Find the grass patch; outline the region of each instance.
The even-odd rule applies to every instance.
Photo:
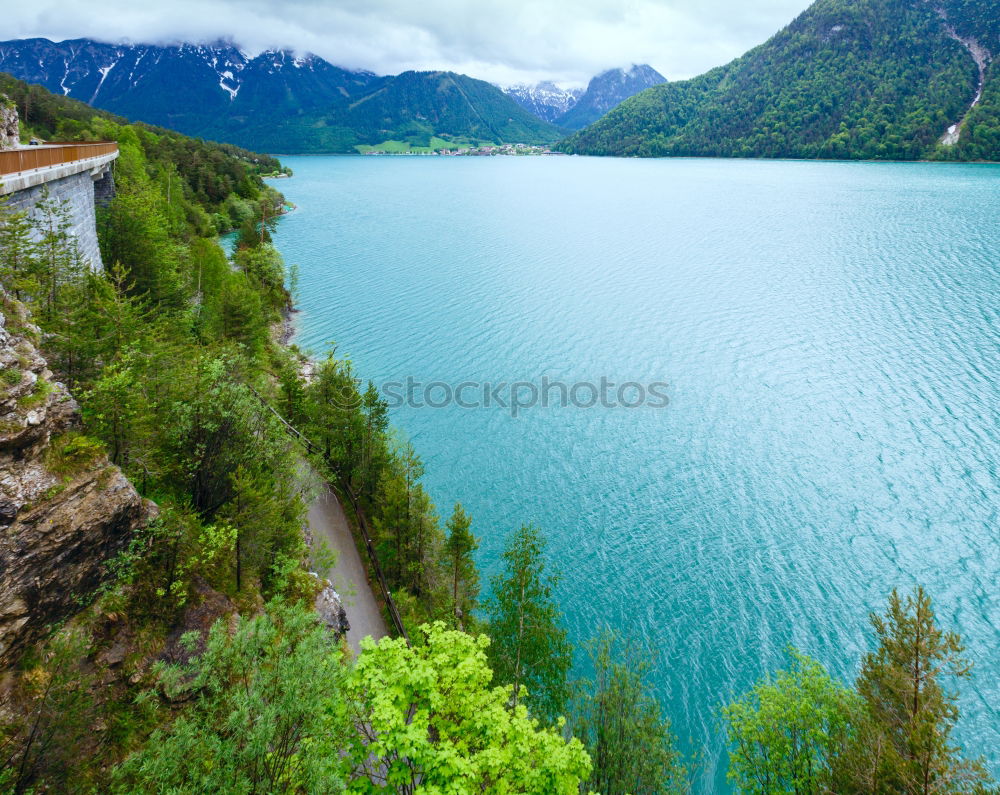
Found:
[[[463,138],[457,138],[448,139],[434,135],[429,138],[426,145],[416,144],[407,140],[388,140],[375,145],[369,145],[359,144],[354,147],[361,154],[380,152],[391,154],[428,154],[443,150],[450,150],[483,146],[493,146],[497,145],[488,141],[473,141]]]
[[[52,392],[54,388],[50,382],[44,379],[39,378],[31,392],[18,399],[18,407],[22,409],[32,409],[42,404]]]
[[[19,431],[24,427],[21,423],[15,420],[0,420],[0,435],[5,435]]]
[[[105,448],[101,442],[78,432],[70,431],[53,440],[45,456],[45,467],[55,475],[72,476],[93,466],[93,464],[105,454]]]

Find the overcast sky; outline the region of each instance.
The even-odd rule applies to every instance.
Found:
[[[450,69],[503,84],[551,79],[564,84],[581,84],[601,69],[648,62],[671,80],[692,76],[734,58],[783,27],[809,4],[808,0],[477,0],[139,0],[3,0],[0,39],[40,36],[56,40],[85,37],[103,40],[155,43],[229,38],[250,51],[276,47],[313,52],[338,65],[391,75],[408,69]]]

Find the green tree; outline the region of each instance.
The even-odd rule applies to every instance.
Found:
[[[243,274],[235,273],[228,276],[219,292],[216,305],[215,327],[220,338],[237,342],[245,346],[252,354],[257,355],[263,350],[267,329],[268,318],[259,295]]]
[[[130,452],[138,434],[137,426],[141,419],[140,401],[141,395],[131,355],[126,355],[122,360],[110,363],[103,371],[90,390],[85,391],[82,396],[84,401],[84,416],[92,429],[106,441],[111,461],[120,467],[127,467],[130,461]]]
[[[162,211],[162,198],[149,181],[143,170],[144,157],[137,148],[123,143],[117,173],[129,175],[126,179],[119,180],[116,195],[109,205],[98,213],[98,226],[102,257],[106,266],[120,265],[128,275],[129,288],[133,295],[143,296],[157,304],[178,305],[180,297],[178,268],[181,249],[169,235],[169,225]]]
[[[40,287],[37,277],[37,246],[31,237],[32,223],[25,211],[12,211],[7,205],[7,196],[0,200],[0,283],[19,300],[35,295]]]
[[[68,202],[53,199],[45,187],[42,197],[35,205],[36,217],[33,224],[38,236],[36,265],[40,290],[40,306],[42,319],[54,319],[60,307],[60,287],[79,276],[84,267],[75,240],[70,234],[71,223]]]
[[[380,542],[380,550],[384,555],[387,562],[387,573],[395,585],[409,586],[415,578],[421,577],[418,569],[424,562],[417,557],[417,538],[422,520],[422,511],[429,506],[429,501],[419,481],[424,473],[424,465],[410,442],[395,449],[382,479],[378,496],[379,510],[376,520],[376,528]]]
[[[332,470],[331,474],[340,482],[352,483],[359,458],[364,421],[359,409],[363,399],[358,392],[351,362],[347,360],[340,360],[335,357],[335,350],[331,350],[325,360],[320,363],[307,390],[309,436],[322,447],[324,462]]]
[[[451,595],[452,613],[459,629],[464,629],[465,622],[475,608],[479,587],[479,580],[473,554],[478,549],[479,541],[471,532],[471,518],[465,511],[460,503],[456,503],[451,516],[446,524],[447,538],[444,544],[444,562],[451,585]]]
[[[546,573],[544,558],[545,541],[539,529],[531,525],[524,525],[510,537],[502,556],[504,570],[491,579],[491,592],[485,603],[492,643],[489,652],[490,662],[498,681],[513,686],[513,699],[515,706],[523,697],[535,716],[551,726],[564,712],[570,693],[567,677],[572,663],[572,648],[553,594],[559,578],[557,573]]]
[[[582,740],[591,757],[594,771],[587,785],[605,795],[684,793],[689,791],[686,771],[676,748],[669,721],[663,717],[648,678],[653,666],[654,658],[633,642],[620,643],[613,631],[607,630],[589,646],[595,679],[582,682],[573,727],[574,734]]]
[[[857,696],[849,689],[832,679],[820,663],[791,648],[791,666],[757,683],[753,689],[722,709],[730,745],[728,777],[742,793],[750,795],[815,795],[829,791],[831,762],[844,749],[859,708]]]
[[[243,248],[237,251],[233,261],[254,284],[258,294],[265,298],[266,307],[270,310],[278,310],[287,306],[289,302],[289,295],[285,287],[285,272],[281,255],[273,245],[263,244],[253,248]]]
[[[344,694],[346,670],[332,634],[318,623],[314,614],[304,608],[272,602],[261,616],[239,619],[232,634],[225,618],[217,621],[208,634],[204,652],[182,665],[160,667],[162,685],[171,697],[196,696],[190,707],[167,728],[156,730],[145,747],[120,765],[112,775],[115,792],[184,793],[334,793],[343,791],[345,773],[341,751],[348,745],[351,728]],[[186,638],[194,646],[198,637]]]
[[[389,426],[387,402],[380,397],[374,382],[369,380],[366,390],[362,396],[362,410],[364,417],[364,428],[361,457],[359,490],[363,499],[371,504],[375,497],[379,480],[388,463],[388,451],[386,435]]]
[[[235,583],[237,591],[242,590],[247,573],[254,574],[266,580],[274,563],[282,558],[296,558],[305,553],[300,531],[305,517],[302,502],[295,496],[294,473],[287,471],[281,472],[272,467],[247,463],[239,465],[231,477],[233,496],[220,514],[234,525],[238,531],[235,540]]]
[[[420,627],[420,642],[411,648],[401,639],[384,638],[376,645],[369,637],[362,641],[362,653],[350,678],[349,691],[356,709],[357,739],[348,754],[355,770],[349,793],[536,793],[574,795],[591,770],[587,753],[577,739],[564,740],[558,729],[541,728],[528,714],[524,706],[511,706],[511,687],[490,687],[492,675],[484,653],[490,642],[485,636],[473,637],[437,622]]]
[[[928,593],[920,586],[904,599],[893,589],[885,615],[872,614],[871,621],[878,643],[877,649],[864,656],[856,687],[866,710],[855,740],[836,764],[837,790],[846,793],[899,793],[907,795],[927,795],[944,792],[967,792],[990,783],[979,761],[963,759],[951,736],[959,718],[958,693],[948,688],[948,683],[968,678],[972,672],[959,634],[939,628]]]

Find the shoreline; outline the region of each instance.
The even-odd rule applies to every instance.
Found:
[[[679,155],[657,156],[627,155],[600,155],[553,151],[552,156],[584,158],[656,161],[689,160],[707,160],[757,162],[835,163],[898,164],[969,165],[1000,165],[1000,160],[948,160],[927,158],[903,160],[898,159],[842,158],[770,157],[753,157],[710,155]],[[370,157],[370,155],[354,152],[302,152],[298,153],[284,153],[273,157]],[[393,157],[436,156],[432,153],[404,153],[382,153],[378,156]],[[491,157],[508,157],[514,159],[529,157],[544,157],[540,155],[504,155],[499,154],[490,156],[473,156],[483,159]],[[265,177],[262,179],[272,179],[278,177]]]
[[[292,306],[285,308],[282,312],[282,320],[279,321],[280,329],[277,334],[275,340],[278,345],[282,347],[290,350],[293,344],[292,341],[295,335],[296,331],[294,323],[294,316],[302,311]]]

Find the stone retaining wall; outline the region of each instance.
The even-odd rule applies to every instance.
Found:
[[[98,243],[95,213],[95,205],[106,205],[114,195],[114,183],[109,163],[96,176],[89,169],[63,176],[56,175],[71,169],[60,171],[53,170],[52,179],[10,193],[6,206],[13,211],[26,210],[31,217],[38,217],[37,204],[47,193],[51,199],[65,202],[70,214],[70,233],[75,237],[82,257],[96,271],[103,267]]]

